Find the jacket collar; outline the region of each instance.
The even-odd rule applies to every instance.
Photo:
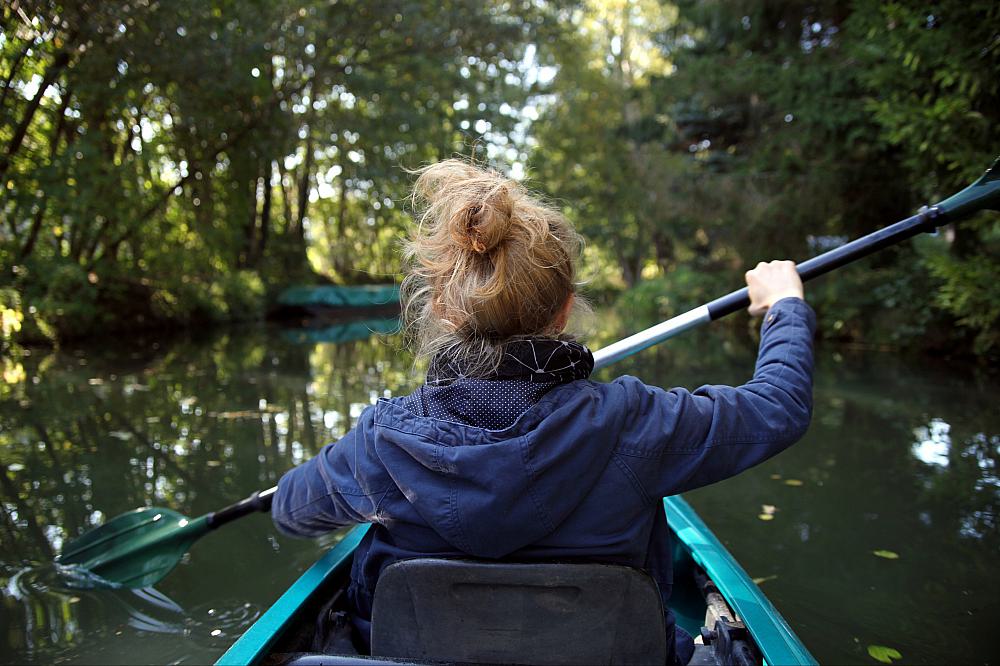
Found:
[[[474,377],[481,379],[516,380],[534,383],[550,383],[561,384],[589,377],[594,367],[593,355],[587,347],[570,339],[534,337],[513,340],[505,344],[501,361],[496,368],[486,373],[472,371],[459,360],[448,358],[441,354],[432,359],[427,375],[427,384],[434,386],[447,385],[459,379]]]

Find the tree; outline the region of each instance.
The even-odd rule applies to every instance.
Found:
[[[3,114],[0,124],[0,210],[4,219],[0,248],[3,265],[18,267],[3,279],[24,293],[23,304],[53,322],[61,336],[81,334],[111,326],[193,321],[246,314],[258,307],[266,283],[313,279],[306,252],[337,259],[322,266],[343,281],[365,279],[364,270],[394,273],[389,236],[398,235],[406,174],[400,167],[460,151],[474,128],[501,144],[516,121],[510,105],[519,99],[519,55],[546,17],[531,1],[498,4],[458,0],[430,4],[406,0],[374,4],[366,2],[183,0],[166,5],[142,0],[96,2],[20,2],[3,10],[4,38],[0,44]]]

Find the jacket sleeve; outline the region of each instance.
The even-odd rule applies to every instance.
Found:
[[[272,519],[279,531],[289,536],[308,537],[317,536],[346,525],[373,521],[379,501],[386,491],[380,482],[380,467],[374,464],[371,438],[374,409],[368,408],[359,418],[357,426],[337,441],[323,447],[316,456],[288,472],[280,479],[271,510]]]
[[[657,498],[690,490],[733,476],[777,454],[801,438],[808,429],[812,408],[813,339],[816,315],[802,299],[786,298],[775,303],[764,317],[760,346],[753,379],[740,387],[704,386],[693,392],[682,389],[665,390],[647,385],[634,378],[624,377],[617,380],[625,390],[629,414],[616,454],[633,472],[649,497]]]

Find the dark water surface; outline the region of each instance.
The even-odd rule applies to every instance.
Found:
[[[409,392],[420,380],[411,373],[411,359],[368,330],[389,328],[371,322],[319,333],[287,333],[265,328],[223,333],[206,340],[138,345],[115,341],[84,351],[33,354],[5,364],[0,394],[0,663],[207,663],[222,653],[338,535],[314,542],[279,537],[265,516],[248,517],[200,540],[178,568],[152,590],[82,590],[66,588],[45,565],[64,542],[122,512],[144,505],[167,506],[194,517],[275,483],[281,474],[345,431],[378,396]],[[875,663],[868,646],[894,647],[907,663],[990,663],[1000,660],[995,633],[1000,620],[1000,466],[1000,385],[969,367],[908,361],[886,353],[849,353],[826,347],[818,352],[815,417],[808,436],[793,449],[735,479],[689,494],[688,498],[823,663]],[[752,371],[753,351],[710,332],[696,332],[619,364],[600,379],[628,372],[651,383],[695,387],[703,383],[740,383]]]

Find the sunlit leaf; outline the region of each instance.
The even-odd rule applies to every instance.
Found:
[[[872,551],[872,554],[879,557],[892,560],[899,559],[900,556],[895,552],[888,550],[881,549],[879,550]]]
[[[785,485],[795,487],[799,487],[803,485],[803,481],[796,479],[787,479],[784,481]]]
[[[771,576],[757,577],[752,579],[756,585],[760,585],[766,582],[777,579],[779,575],[769,575]]]

